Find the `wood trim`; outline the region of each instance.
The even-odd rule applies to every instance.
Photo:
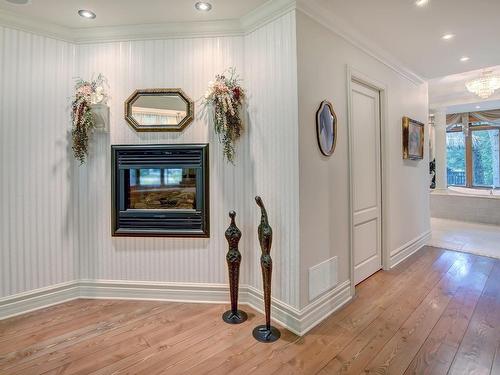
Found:
[[[500,133],[500,127],[483,125],[481,126],[469,126],[468,133],[465,139],[465,153],[466,175],[466,187],[471,188],[484,188],[484,186],[475,186],[473,182],[473,163],[472,140],[472,133],[476,131],[496,130]],[[457,128],[450,130],[445,131],[448,133],[455,133],[462,132],[462,127],[457,127]]]
[[[468,187],[472,187],[473,183],[473,177],[472,179],[473,174],[472,167],[472,133],[470,128],[469,127],[468,133],[465,140],[466,148],[466,186]]]

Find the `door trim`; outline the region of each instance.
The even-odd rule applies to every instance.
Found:
[[[349,263],[350,266],[349,275],[351,285],[351,295],[355,296],[354,273],[354,251],[353,240],[354,226],[353,203],[353,179],[352,158],[353,143],[351,127],[352,125],[352,100],[351,96],[352,88],[352,80],[378,91],[380,96],[380,138],[381,176],[381,236],[382,250],[381,248],[382,265],[382,269],[386,270],[390,269],[390,257],[389,242],[388,242],[390,231],[389,225],[385,225],[388,221],[389,207],[389,196],[388,192],[390,171],[389,166],[390,154],[387,145],[389,137],[388,118],[388,86],[366,75],[352,66],[347,64],[346,74],[347,78],[348,131],[348,157],[349,179]]]

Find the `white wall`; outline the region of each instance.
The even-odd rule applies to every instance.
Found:
[[[1,154],[2,173],[14,176],[0,181],[1,195],[14,198],[2,201],[1,234],[1,293],[5,296],[60,282],[80,279],[200,283],[213,284],[227,283],[225,256],[227,248],[224,232],[228,224],[227,212],[233,209],[238,212],[237,221],[244,234],[239,248],[243,254],[242,283],[261,289],[260,252],[256,233],[260,215],[253,197],[260,194],[267,206],[274,235],[272,254],[274,260],[273,297],[297,309],[308,305],[308,268],[334,256],[339,258],[339,284],[349,278],[349,241],[346,65],[350,65],[388,87],[388,124],[390,131],[387,137],[390,176],[387,251],[393,253],[429,230],[427,161],[405,163],[401,156],[401,116],[406,115],[425,122],[427,115],[427,87],[408,80],[300,12],[291,11],[244,36],[177,39],[86,44],[77,46],[2,28],[0,56],[2,77],[2,99]],[[110,231],[110,148],[111,144],[176,143],[210,143],[211,239],[136,238],[111,238]],[[238,68],[248,92],[248,113],[244,136],[238,144],[238,156],[234,167],[223,161],[220,146],[207,122],[199,118],[181,133],[136,133],[123,119],[123,103],[134,89],[153,87],[181,87],[194,101],[202,97],[209,81],[218,73],[231,66]],[[88,165],[81,166],[73,160],[68,146],[69,102],[73,77],[78,75],[86,79],[100,72],[107,76],[110,84],[111,129],[109,133],[96,133],[92,141]],[[314,118],[319,103],[325,98],[333,101],[339,120],[337,148],[333,157],[323,158],[317,147]],[[34,177],[41,177],[39,186],[29,185]],[[26,173],[20,167],[23,161],[31,162]],[[27,94],[28,111],[22,106]],[[26,144],[32,152],[20,152]],[[201,108],[197,100],[196,113]]]
[[[274,284],[274,296],[286,303],[297,304],[298,298],[296,273],[292,275],[293,270],[298,270],[298,161],[296,96],[295,39],[295,15],[291,12],[243,37],[204,38],[102,43],[78,46],[76,72],[86,79],[94,73],[102,72],[108,79],[110,84],[111,134],[96,134],[87,166],[75,166],[75,194],[77,198],[80,268],[81,278],[116,280],[210,283],[227,283],[227,270],[225,260],[228,245],[223,235],[229,223],[228,212],[233,209],[237,212],[237,223],[244,234],[239,248],[243,254],[242,282],[258,288],[261,284],[260,251],[257,239],[257,226],[261,216],[253,198],[259,193],[267,206],[274,232],[273,255],[275,261]],[[131,238],[111,238],[110,231],[110,144],[163,143],[209,143],[210,152],[211,239]],[[237,147],[236,167],[223,161],[221,148],[211,128],[199,115],[201,104],[198,100],[204,95],[208,83],[218,73],[234,65],[240,74],[248,91],[249,119],[243,136]],[[197,120],[180,133],[136,133],[123,119],[123,103],[136,88],[181,87],[196,103]]]
[[[71,280],[78,278],[77,255],[74,245],[72,194],[72,174],[68,131],[70,124],[68,113],[71,84],[74,66],[75,47],[67,43],[11,29],[0,27],[0,242],[0,297],[11,295]]]
[[[263,26],[245,37],[245,72],[246,86],[249,91],[249,149],[250,161],[249,169],[244,173],[253,177],[254,183],[252,193],[261,195],[266,205],[273,232],[273,241],[271,253],[273,261],[273,297],[293,306],[298,306],[299,298],[299,207],[298,120],[297,97],[296,31],[295,11],[291,11],[275,21]],[[253,241],[248,261],[252,265],[248,278],[249,285],[262,289],[260,262],[261,253],[256,234],[261,215],[254,202],[248,235],[252,236]]]
[[[393,255],[407,243],[421,236],[429,230],[428,164],[427,149],[423,162],[402,161],[401,126],[402,117],[406,115],[425,123],[427,119],[427,84],[415,84],[299,11],[297,17],[299,124],[300,184],[300,306],[309,304],[308,287],[308,268],[338,255],[338,283],[349,279],[349,214],[348,127],[347,65],[351,66],[387,87],[388,103],[387,124],[389,131],[384,140],[388,148],[382,151],[388,156],[389,185],[388,200],[389,214],[383,219],[390,230],[385,251]],[[335,153],[330,157],[322,156],[317,145],[315,129],[315,113],[320,103],[325,98],[333,103],[338,119],[338,135]]]

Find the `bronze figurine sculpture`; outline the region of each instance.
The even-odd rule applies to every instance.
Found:
[[[238,249],[238,244],[242,235],[240,229],[236,226],[235,219],[236,213],[232,210],[229,214],[231,221],[230,225],[225,233],[226,240],[228,241],[229,249],[226,258],[228,267],[229,275],[231,310],[225,312],[222,317],[225,322],[231,324],[240,324],[247,320],[247,315],[244,311],[238,310],[238,294],[239,272],[241,261],[241,255]]]
[[[255,199],[257,204],[261,210],[261,221],[258,230],[258,235],[262,253],[261,258],[261,266],[263,277],[264,300],[266,324],[258,326],[253,330],[253,335],[256,340],[263,342],[273,342],[279,339],[281,335],[279,330],[271,325],[271,321],[270,317],[271,311],[271,288],[272,266],[272,260],[270,254],[272,239],[272,229],[268,221],[267,212],[261,198],[258,195]]]

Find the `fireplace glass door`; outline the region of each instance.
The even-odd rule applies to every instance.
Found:
[[[196,210],[197,206],[197,169],[193,168],[158,168],[150,169],[143,168],[141,169],[131,169],[127,170],[127,209],[169,210]]]
[[[113,170],[113,236],[163,236],[186,237],[208,237],[209,220],[208,209],[208,145],[140,145],[136,146],[112,146]]]

